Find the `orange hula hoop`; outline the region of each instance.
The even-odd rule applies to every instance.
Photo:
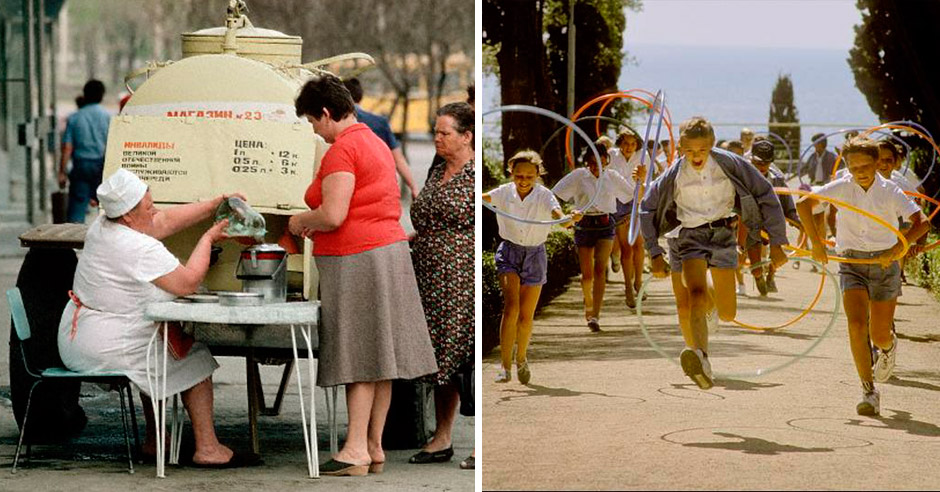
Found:
[[[677,150],[674,137],[672,131],[672,117],[668,106],[664,108],[665,111],[664,120],[666,124],[669,135],[670,145],[671,145],[669,158],[667,164],[668,167],[674,161]],[[632,89],[619,92],[622,94],[629,94],[633,92],[638,92],[647,96],[654,100],[655,100],[655,95],[650,91],[643,89]],[[598,112],[598,116],[602,115],[604,111],[611,102],[613,102],[613,99],[605,100]],[[596,132],[600,137],[600,121],[596,121]]]
[[[588,108],[596,103],[610,99],[631,99],[643,103],[646,107],[651,108],[653,103],[640,97],[622,92],[617,92],[599,96],[589,101],[583,105],[572,115],[571,119],[576,121],[581,114]],[[573,168],[574,166],[570,143],[572,130],[568,128],[565,134],[565,146],[566,162],[570,165],[569,169]],[[667,129],[670,135],[670,140],[674,149],[675,145],[671,127],[671,122],[667,120]]]
[[[784,328],[796,323],[809,314],[818,302],[824,289],[826,274],[820,270],[820,282],[814,298],[807,308],[795,318],[787,322],[775,326],[763,327],[748,324],[738,320],[737,318],[733,319],[732,322],[743,328],[754,331],[773,331]]]

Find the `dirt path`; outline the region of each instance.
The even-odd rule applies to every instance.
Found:
[[[895,319],[901,340],[895,377],[879,387],[883,397],[881,418],[857,417],[854,407],[862,394],[848,348],[844,314],[840,314],[834,326],[808,356],[785,368],[754,378],[755,372],[788,362],[819,339],[830,319],[835,300],[833,286],[827,281],[817,309],[797,324],[774,333],[755,333],[725,323],[711,340],[710,355],[717,379],[714,389],[701,392],[676,365],[654,351],[642,333],[635,315],[623,305],[622,283],[609,283],[601,322],[603,333],[590,334],[583,321],[580,286],[576,278],[567,293],[554,300],[537,318],[529,358],[533,376],[528,387],[518,383],[494,384],[499,350],[484,356],[483,385],[483,489],[934,489],[940,481],[940,470],[935,466],[940,452],[940,370],[940,306],[925,289],[906,285]],[[820,276],[786,265],[777,278],[780,292],[768,298],[738,297],[738,319],[770,326],[798,315],[817,292]],[[653,339],[675,358],[683,346],[668,281],[653,282],[643,316]],[[757,292],[749,280],[749,293]]]

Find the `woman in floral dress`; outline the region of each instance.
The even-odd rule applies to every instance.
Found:
[[[426,185],[412,205],[411,216],[416,232],[413,248],[413,261],[426,317],[440,372],[431,377],[435,385],[436,429],[433,439],[417,454],[410,459],[411,463],[429,463],[449,461],[453,455],[451,436],[460,396],[451,377],[463,366],[474,361],[474,180],[473,145],[474,110],[466,103],[453,103],[443,106],[437,113],[434,141],[437,153],[445,159],[445,165],[433,169]]]

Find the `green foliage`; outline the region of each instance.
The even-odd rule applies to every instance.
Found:
[[[490,44],[484,43],[482,47],[482,58],[483,56],[482,66],[484,75],[493,75],[499,78],[499,65],[496,56],[500,49],[500,43]]]
[[[576,48],[575,106],[579,106],[598,95],[615,91],[623,62],[626,57],[622,47],[626,19],[624,9],[640,10],[640,0],[545,0],[523,1],[483,0],[483,44],[495,49],[500,76],[502,104],[529,104],[566,115],[569,1],[575,2]],[[558,126],[557,122],[533,115],[508,113],[503,115],[502,143],[505,151],[510,154],[521,148],[541,148]],[[548,174],[546,182],[556,182],[564,173],[565,165],[563,139],[558,139],[541,152]],[[628,119],[632,108],[624,104],[617,111],[616,118]],[[583,123],[584,128],[593,130],[593,121]]]
[[[546,248],[548,269],[546,284],[543,286],[538,305],[539,309],[564,292],[571,277],[580,274],[577,252],[573,238],[573,233],[569,230],[556,230],[550,233],[545,244]],[[487,354],[495,347],[499,345],[499,331],[503,302],[493,252],[483,252],[483,273],[482,277],[483,287],[482,297],[483,307],[483,354]]]
[[[483,138],[483,153],[484,169],[482,185],[482,189],[486,191],[490,190],[508,181],[507,177],[504,171],[504,161],[499,142],[488,138]]]
[[[778,78],[772,93],[768,122],[769,131],[778,135],[785,140],[791,149],[800,149],[800,127],[775,125],[774,123],[799,123],[798,111],[795,106],[793,86],[790,74],[780,74]],[[783,146],[776,144],[776,159],[778,160],[790,158]]]
[[[940,248],[936,248],[921,254],[912,260],[908,260],[905,264],[905,270],[909,282],[929,289],[933,293],[934,297],[940,300]],[[926,243],[931,244],[939,238],[931,234]]]

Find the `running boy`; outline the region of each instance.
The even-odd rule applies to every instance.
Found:
[[[895,258],[903,245],[892,232],[860,214],[844,209],[837,216],[836,248],[843,257],[876,260],[870,264],[841,263],[839,269],[844,308],[847,316],[850,347],[863,391],[862,401],[856,407],[858,415],[878,415],[880,411],[880,396],[874,385],[875,381],[884,382],[889,379],[896,362],[898,338],[892,332],[897,297],[900,287],[900,268]],[[820,196],[837,199],[874,215],[891,224],[896,224],[899,217],[909,218],[912,227],[904,233],[908,241],[913,243],[927,231],[929,224],[916,204],[905,195],[897,185],[877,174],[879,153],[876,142],[866,138],[856,138],[846,143],[843,152],[849,173],[814,192]],[[828,258],[822,238],[812,218],[812,207],[818,200],[804,196],[798,201],[797,208],[812,245],[813,258],[824,265]],[[873,362],[870,342],[881,350],[877,360]]]
[[[551,190],[562,200],[573,202],[575,209],[583,211],[584,216],[576,226],[574,240],[578,250],[586,322],[592,332],[600,332],[599,316],[605,291],[607,263],[610,256],[614,237],[614,222],[610,214],[616,213],[616,204],[617,198],[624,202],[630,201],[627,195],[628,184],[625,178],[615,171],[607,170],[608,149],[602,139],[595,143],[602,162],[597,162],[593,152],[588,149],[581,155],[586,167],[578,168],[567,174]],[[584,209],[594,195],[598,197],[590,208]],[[598,180],[602,181],[600,192],[596,191]]]
[[[766,230],[770,236],[771,258],[776,267],[788,260],[781,246],[787,242],[783,212],[770,183],[748,162],[733,153],[713,148],[715,137],[711,124],[702,117],[693,117],[680,125],[681,159],[653,182],[641,204],[640,216],[643,235],[652,260],[652,272],[658,279],[666,276],[663,250],[658,237],[680,225],[676,251],[682,265],[682,279],[689,293],[691,311],[689,327],[683,333],[687,346],[679,356],[683,370],[701,389],[709,389],[713,384],[711,369],[708,359],[708,337],[706,319],[708,304],[707,272],[710,268],[715,286],[715,301],[720,319],[731,321],[736,316],[735,271],[737,264],[736,217],[733,210],[739,210],[741,219],[758,239],[760,229]]]
[[[497,374],[496,383],[510,382],[513,346],[517,346],[516,355],[517,373],[521,384],[527,384],[532,376],[527,363],[527,349],[531,335],[534,314],[542,286],[547,280],[547,258],[544,244],[551,229],[548,225],[529,224],[498,215],[499,235],[503,239],[498,248],[495,257],[504,302],[500,330],[500,343],[502,370]],[[483,200],[514,216],[530,220],[560,219],[563,215],[561,207],[550,190],[536,181],[545,173],[540,156],[532,150],[524,150],[517,153],[507,161],[512,181],[483,194]],[[575,221],[581,217],[576,211],[573,215]]]

